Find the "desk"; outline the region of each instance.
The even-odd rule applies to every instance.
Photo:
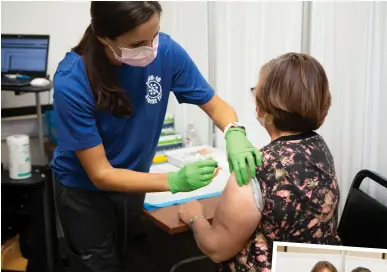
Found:
[[[175,205],[151,211],[143,211],[146,217],[147,217],[159,227],[171,235],[191,230],[188,225],[180,221],[178,214],[181,205]],[[216,208],[221,197],[219,196],[209,198],[200,200],[199,201],[203,206],[205,215],[207,219],[211,222],[214,217]],[[204,255],[201,255],[181,260],[181,261],[177,263],[171,268],[170,272],[176,271],[181,265],[201,260],[208,258]]]
[[[144,216],[149,219],[159,227],[169,234],[175,234],[183,232],[190,230],[189,229],[188,225],[180,221],[178,215],[179,205],[171,206],[150,211],[144,209],[143,212]],[[214,216],[216,207],[220,198],[220,196],[203,199],[198,201],[203,205],[205,213],[206,218],[211,222]],[[48,154],[48,159],[52,158],[52,155],[55,149],[55,144],[51,142],[46,143],[46,150]]]
[[[189,226],[179,220],[178,213],[180,207],[179,205],[175,205],[151,211],[144,210],[144,215],[148,218],[158,226],[165,231],[170,234],[175,234],[187,231],[189,230]],[[200,200],[198,201],[203,205],[206,218],[211,222],[214,216],[216,208],[219,202],[220,196],[218,196]]]
[[[52,87],[52,83],[48,84],[48,85],[40,87],[36,87],[29,85],[20,87],[14,86],[13,87],[7,86],[1,86],[1,91],[9,91],[13,92],[17,95],[21,94],[22,93],[34,93],[35,95],[36,110],[37,114],[38,126],[38,131],[40,159],[40,165],[43,166],[44,164],[44,138],[43,125],[42,114],[40,98],[40,93],[50,91]]]
[[[150,211],[144,209],[143,212],[144,218],[147,218],[164,231],[171,235],[181,233],[190,230],[188,225],[180,221],[178,216],[178,212],[180,207],[179,205],[171,206]],[[220,199],[220,195],[215,197],[199,200],[199,201],[203,206],[206,218],[211,222],[215,214],[216,208]],[[170,271],[174,272],[180,265],[196,261],[207,258],[207,257],[202,255],[202,256],[185,259],[175,264]],[[46,144],[46,149],[49,159],[51,159],[56,145],[50,142]]]

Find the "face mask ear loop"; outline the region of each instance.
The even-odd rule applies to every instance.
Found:
[[[120,58],[109,43],[107,42],[106,41],[105,46],[108,46],[113,53],[116,59],[119,60],[120,60]],[[119,49],[121,50],[120,46]]]

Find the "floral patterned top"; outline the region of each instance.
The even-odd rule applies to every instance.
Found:
[[[281,137],[261,149],[263,163],[257,170],[257,179],[262,193],[263,205],[262,218],[255,232],[240,253],[232,259],[222,264],[220,271],[230,271],[271,272],[273,241],[337,245],[342,244],[337,234],[338,208],[340,195],[336,177],[333,158],[323,138],[315,132],[301,134]]]

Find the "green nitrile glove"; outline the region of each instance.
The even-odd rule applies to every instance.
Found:
[[[236,176],[239,186],[247,185],[249,181],[249,175],[248,171],[250,171],[251,178],[256,176],[256,167],[261,165],[262,158],[260,153],[250,142],[247,138],[245,130],[238,128],[230,128],[226,133],[226,147],[228,158],[230,173],[235,172]]]
[[[218,164],[218,162],[212,159],[207,159],[209,160],[205,160],[192,163],[186,165],[181,169],[177,172],[169,173],[168,178],[168,182],[171,193],[182,192],[186,192],[195,190],[205,186],[209,184],[213,179],[215,170]]]

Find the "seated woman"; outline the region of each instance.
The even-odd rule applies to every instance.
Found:
[[[338,272],[334,265],[327,261],[321,261],[317,263],[316,263],[312,269],[311,272]]]
[[[327,77],[321,64],[310,55],[290,53],[272,60],[261,68],[260,78],[255,90],[257,119],[270,135],[271,143],[261,149],[263,161],[260,167],[256,169],[258,175],[246,186],[238,187],[234,172],[230,177],[218,205],[211,225],[203,216],[203,210],[199,202],[195,201],[182,205],[179,214],[182,221],[190,224],[199,248],[215,262],[222,263],[221,271],[270,271],[271,267],[273,241],[279,241],[333,245],[341,243],[337,233],[339,190],[332,155],[322,137],[315,132],[323,123],[331,103]]]

